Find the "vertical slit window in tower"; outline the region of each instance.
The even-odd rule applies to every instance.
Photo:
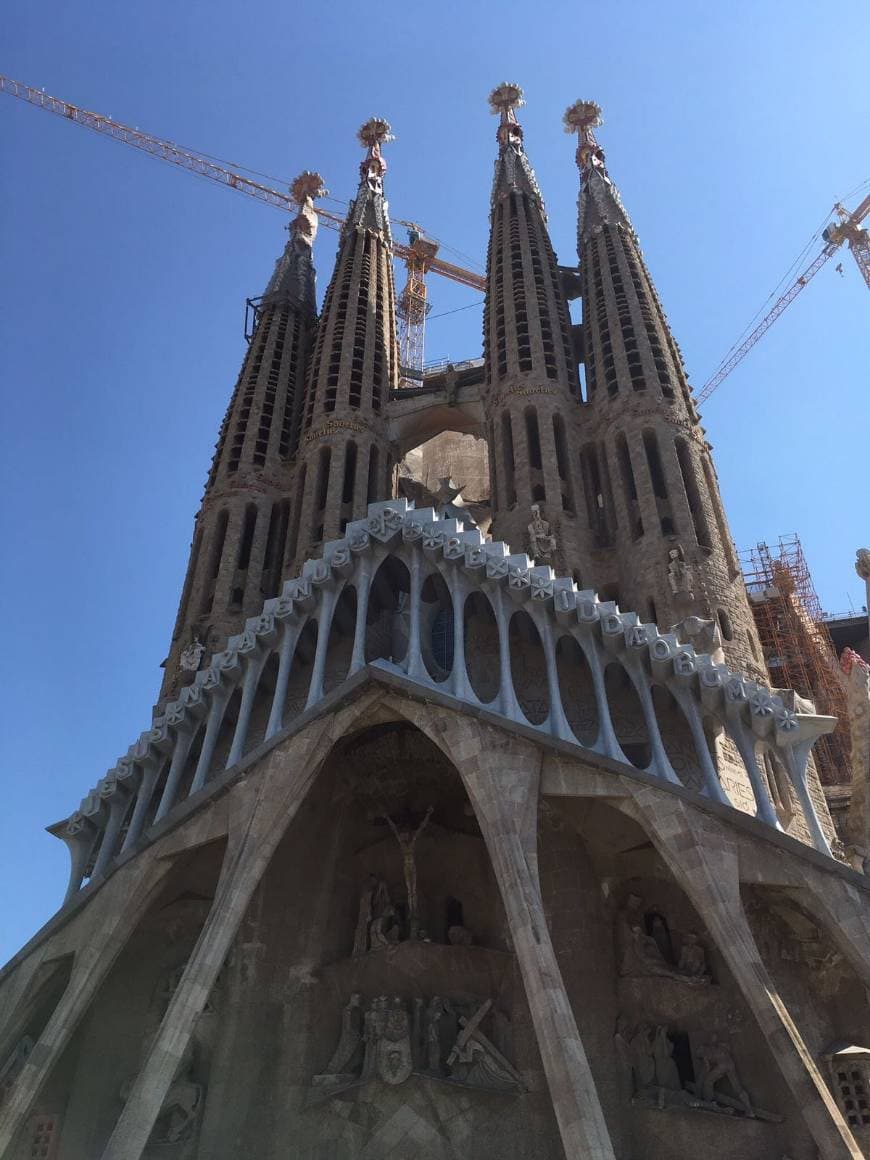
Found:
[[[614,543],[615,530],[618,524],[611,482],[611,477],[608,460],[608,453],[606,444],[602,441],[597,447],[599,469],[603,493],[603,506],[605,522],[606,540],[606,546],[610,546]]]
[[[273,422],[287,327],[289,308],[284,305],[275,309],[278,322],[270,366],[261,405],[259,424],[252,460],[254,466],[265,466]]]
[[[603,234],[610,272],[610,279],[618,314],[624,350],[633,389],[637,391],[646,390],[646,385],[640,355],[631,318],[630,309],[616,247],[613,231],[610,226],[605,226]],[[617,237],[621,239],[621,235],[617,233]]]
[[[648,273],[636,254],[632,240],[624,232],[620,231],[624,251],[630,271],[637,300],[656,370],[660,388],[665,399],[672,399],[674,394],[668,367],[662,347],[656,330],[652,302],[658,306]],[[663,331],[667,332],[665,321],[659,307],[660,321]]]
[[[656,606],[653,598],[649,598],[648,603],[648,611],[649,623],[656,624],[658,623],[657,612]]]
[[[733,543],[726,522],[713,466],[709,455],[702,453],[702,464],[709,497],[717,527],[719,537],[729,571],[732,577],[738,573],[739,567]]]
[[[511,192],[508,202],[510,209],[509,238],[510,244],[512,291],[514,311],[514,330],[519,371],[532,371],[531,347],[526,298],[522,249],[520,234],[520,215],[523,201],[520,195]]]
[[[368,503],[378,502],[382,497],[379,493],[379,450],[376,446],[372,445],[369,453],[368,476],[367,487]]]
[[[328,446],[320,449],[318,460],[318,472],[316,484],[315,502],[312,511],[311,536],[316,543],[323,539],[323,516],[326,506],[328,494],[331,459],[331,450]]]
[[[296,490],[293,513],[293,518],[286,550],[286,559],[288,567],[292,564],[297,552],[303,502],[305,490],[307,468],[304,463],[300,469],[296,484]]]
[[[353,441],[349,441],[346,446],[345,452],[342,500],[342,504],[352,504],[354,497],[357,462],[357,444]]]
[[[606,503],[602,481],[597,447],[592,443],[581,448],[580,459],[588,521],[593,534],[596,547],[610,547],[611,537],[607,515]]]
[[[535,470],[542,470],[542,455],[537,414],[533,406],[525,409],[524,416],[526,429],[527,449],[530,467]]]
[[[301,322],[299,314],[294,312],[289,351],[286,359],[287,373],[281,420],[281,431],[279,445],[279,456],[283,459],[288,459],[291,453],[291,445],[293,434],[293,426],[301,358],[300,344],[301,340]]]
[[[553,428],[557,468],[562,487],[561,501],[563,510],[573,514],[575,510],[572,479],[570,474],[564,421],[561,415],[555,414],[553,418]]]
[[[173,640],[177,639],[182,630],[197,569],[202,540],[202,530],[200,526],[195,533],[187,572],[173,634]]]
[[[515,480],[515,465],[512,430],[512,423],[510,415],[504,412],[501,420],[502,432],[502,446],[504,466],[504,479],[507,505],[510,510],[516,505],[517,500]]]
[[[251,361],[246,370],[244,391],[241,396],[241,404],[238,408],[228,463],[228,472],[233,474],[237,471],[241,457],[256,386],[270,333],[272,314],[262,316],[257,332],[255,348],[251,356]]]
[[[205,614],[211,611],[213,600],[215,582],[219,574],[228,524],[229,514],[227,509],[223,509],[218,515],[211,544],[207,582],[203,590],[200,614]]]
[[[237,570],[246,571],[249,565],[258,514],[256,504],[246,504],[245,508],[242,534],[240,541],[237,562]]]
[[[552,381],[558,378],[558,370],[552,324],[554,311],[547,297],[547,283],[544,267],[543,223],[537,208],[531,205],[527,198],[522,203],[526,219],[528,246],[532,267],[539,330],[544,357],[545,376]]]
[[[652,429],[647,429],[642,432],[642,437],[654,496],[656,500],[662,534],[671,535],[676,534],[673,518],[670,506],[666,480],[662,464],[657,436]]]
[[[494,302],[493,323],[495,329],[496,349],[496,366],[498,379],[503,378],[507,373],[507,344],[505,306],[505,286],[504,265],[505,243],[504,235],[505,217],[505,202],[500,200],[497,207],[491,247],[494,257],[494,270],[490,290]]]
[[[607,309],[607,299],[604,291],[603,274],[603,265],[601,251],[604,245],[603,235],[598,235],[591,247],[594,272],[594,300],[596,304],[596,322],[602,350],[602,368],[609,397],[615,397],[619,389],[612,346],[612,341]]]
[[[366,347],[371,269],[371,235],[366,234],[363,239],[363,246],[359,279],[357,286],[357,293],[351,369],[348,401],[351,409],[359,409],[361,405],[364,359]]]
[[[702,499],[693,468],[692,457],[687,442],[682,438],[677,438],[675,442],[677,456],[685,492],[693,523],[696,539],[699,546],[708,550],[712,548],[709,529],[703,505]]]
[[[374,345],[372,377],[372,408],[378,414],[382,407],[384,378],[384,358],[385,350],[389,349],[389,338],[386,332],[384,302],[383,270],[379,268],[376,288]],[[381,265],[387,260],[385,255],[379,255]]]
[[[284,500],[272,505],[263,562],[263,569],[261,585],[261,594],[267,598],[277,595],[280,587],[281,567],[289,517],[289,502]]]
[[[495,448],[495,438],[494,423],[490,419],[487,429],[487,439],[490,479],[490,505],[493,510],[499,510],[499,488],[497,474],[497,470]]]
[[[631,531],[632,539],[639,539],[644,533],[642,518],[639,509],[638,496],[629,448],[624,433],[620,433],[617,437],[617,455]]]

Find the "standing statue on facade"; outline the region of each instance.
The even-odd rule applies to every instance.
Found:
[[[182,671],[187,672],[195,672],[199,669],[202,658],[206,650],[204,645],[201,641],[198,636],[194,636],[191,642],[181,653],[179,659],[179,666]]]
[[[433,812],[433,807],[429,806],[423,820],[413,833],[408,829],[399,829],[388,815],[383,815],[390,827],[399,845],[403,859],[403,871],[406,889],[408,910],[407,917],[408,938],[415,939],[419,936],[419,910],[417,888],[417,876],[414,849],[421,834],[427,825]]]
[[[529,553],[534,561],[545,561],[554,558],[557,546],[556,536],[550,532],[550,523],[540,515],[540,504],[532,503],[531,508],[532,520],[528,526],[529,540]]]
[[[670,589],[673,595],[687,602],[692,602],[695,597],[693,589],[694,578],[692,568],[686,563],[684,549],[680,543],[668,550],[668,581]]]

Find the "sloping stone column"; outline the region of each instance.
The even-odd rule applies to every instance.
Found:
[[[271,753],[258,777],[233,806],[228,845],[214,902],[151,1048],[103,1154],[102,1160],[137,1160],[142,1155],[155,1122],[190,1041],[191,1034],[212,989],[253,894],[267,868],[277,846],[297,812],[334,737],[341,736],[342,714],[316,722]]]
[[[502,897],[526,993],[554,1109],[567,1160],[614,1160],[615,1155],[588,1061],[563,982],[545,917],[537,869],[537,820],[541,756],[538,748],[475,722],[456,720],[435,733],[462,777],[484,837]],[[431,722],[420,723],[431,735]]]
[[[71,974],[67,986],[7,1097],[0,1115],[0,1157],[8,1157],[13,1140],[32,1111],[39,1094],[112,967],[141,919],[155,891],[173,867],[173,861],[168,859],[159,863],[151,863],[145,868],[135,863],[119,871],[104,887],[100,897],[92,902],[85,935],[80,933]]]
[[[737,847],[717,827],[696,815],[686,803],[638,785],[632,792],[633,801],[614,803],[641,824],[676,880],[698,911],[734,977],[767,1042],[823,1160],[859,1159],[863,1156],[841,1114],[828,1087],[763,962],[742,907]]]

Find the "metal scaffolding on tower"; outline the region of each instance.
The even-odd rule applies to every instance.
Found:
[[[846,698],[836,672],[837,658],[799,537],[793,534],[781,537],[774,547],[762,542],[741,555],[744,578],[772,685],[778,688],[790,688],[814,702],[819,713],[837,716],[838,723],[834,732],[822,738],[813,753],[821,782],[825,785],[847,784],[851,778],[851,749]]]

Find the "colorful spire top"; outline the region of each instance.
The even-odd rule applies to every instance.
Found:
[[[328,190],[324,187],[322,177],[316,173],[306,170],[293,181],[290,187],[290,195],[299,207],[299,212],[289,226],[292,238],[312,246],[317,232],[317,216],[314,206],[314,199],[328,195]]]
[[[381,153],[381,145],[394,139],[391,133],[389,123],[383,118],[371,117],[358,130],[357,139],[366,151],[366,156],[360,166],[360,183],[356,197],[351,204],[345,228],[352,226],[359,230],[370,231],[381,234],[386,242],[391,244],[391,239],[386,201],[384,197],[383,178],[388,166]]]
[[[565,111],[563,122],[567,133],[578,135],[578,146],[576,154],[577,164],[582,173],[594,168],[605,169],[604,153],[595,138],[593,130],[603,123],[602,111],[597,102],[578,100]]]
[[[525,104],[522,87],[513,83],[504,82],[492,90],[488,98],[491,112],[501,117],[497,133],[497,140],[500,147],[515,143],[522,143],[523,131],[516,118],[515,110]]]
[[[578,100],[566,109],[563,118],[566,133],[578,134],[578,145],[575,156],[581,179],[581,189],[578,205],[578,247],[582,248],[583,239],[605,223],[626,228],[637,242],[636,236],[618,191],[607,172],[604,153],[597,141],[593,131],[603,123],[602,110],[594,101]]]
[[[365,181],[373,192],[382,193],[382,180],[388,166],[381,153],[381,144],[394,140],[389,123],[381,118],[372,117],[361,126],[357,135],[359,142],[367,151],[366,157],[360,166],[361,181]]]

